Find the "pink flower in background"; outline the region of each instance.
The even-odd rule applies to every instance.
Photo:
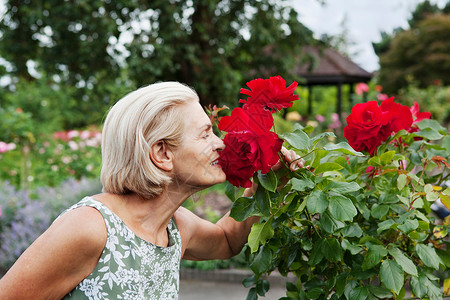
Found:
[[[81,131],[80,136],[81,139],[85,140],[91,137],[91,132],[86,130],[82,130],[84,131]]]
[[[388,99],[389,97],[388,95],[383,93],[379,93],[377,96],[377,99],[380,101],[384,101]]]
[[[342,124],[337,113],[332,113],[331,118],[332,122],[329,126],[330,129],[337,129],[342,127]]]
[[[63,141],[68,141],[71,139],[68,137],[68,133],[65,131],[58,131],[53,134],[54,139],[59,139]]]
[[[321,123],[325,121],[325,117],[321,115],[317,114],[315,117],[318,122]]]
[[[75,130],[71,130],[67,132],[67,135],[69,139],[71,139],[75,137],[78,137],[80,135],[79,131]]]
[[[365,83],[359,83],[356,85],[355,92],[358,95],[363,95],[363,93],[367,93],[369,90],[369,86]]]
[[[7,143],[0,141],[0,153],[4,153],[8,151],[10,151],[16,149],[16,144],[12,143]]]

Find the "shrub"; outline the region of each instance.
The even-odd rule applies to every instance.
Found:
[[[96,180],[80,179],[82,180],[69,179],[56,188],[44,187],[39,188],[31,192],[23,190],[18,190],[8,182],[4,182],[0,187],[0,268],[9,268],[37,237],[39,237],[50,225],[53,221],[64,209],[69,207],[77,202],[86,195],[96,194],[101,191],[100,183]]]
[[[449,176],[450,135],[437,121],[427,119],[417,123],[415,132],[400,130],[393,136],[382,138],[380,147],[371,155],[357,152],[345,142],[335,144],[327,143],[327,139],[335,134],[327,132],[311,136],[311,129],[296,125],[293,132],[283,135],[286,147],[295,150],[306,162],[309,167],[289,173],[257,173],[253,178],[260,186],[253,197],[241,197],[241,191],[230,188],[227,193],[233,202],[231,216],[240,222],[250,216],[261,216],[260,222],[251,228],[246,255],[254,275],[243,282],[246,287],[250,287],[248,299],[257,299],[258,295],[264,296],[270,285],[263,277],[276,269],[283,275],[293,273],[299,280],[295,283],[286,283],[286,299],[370,299],[403,298],[409,289],[416,298],[442,299],[441,280],[447,278],[450,261],[448,233],[450,224],[449,216],[442,225],[432,213],[430,205],[439,199],[450,207],[450,189],[443,185]],[[280,190],[276,189],[282,176],[288,176],[291,180]]]

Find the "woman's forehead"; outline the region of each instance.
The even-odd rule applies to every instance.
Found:
[[[212,125],[209,118],[201,106],[199,102],[189,102],[184,108],[184,112],[185,122],[186,126],[194,130],[198,131],[202,131],[208,129],[207,127]]]

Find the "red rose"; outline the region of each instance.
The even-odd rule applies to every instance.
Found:
[[[403,129],[409,129],[413,121],[411,112],[409,108],[400,104],[393,102],[393,96],[382,103],[379,107],[376,101],[370,101],[366,103],[361,103],[356,105],[352,108],[352,112],[347,118],[347,125],[344,129],[344,135],[355,150],[360,151],[368,151],[372,156],[380,144],[385,141],[391,134]]]
[[[414,102],[414,104],[410,109],[413,118],[413,122],[411,126],[408,130],[408,132],[416,132],[419,130],[417,126],[418,125],[416,124],[425,119],[430,119],[431,117],[431,113],[429,112],[419,112],[419,106],[417,102]]]
[[[268,112],[256,107],[251,107],[247,110],[236,108],[232,111],[231,116],[227,116],[222,118],[219,124],[219,129],[228,132],[224,139],[225,149],[220,152],[219,163],[226,175],[229,182],[236,186],[250,187],[252,182],[248,179],[258,170],[267,173],[273,165],[277,163],[278,159],[278,151],[280,151],[283,141],[275,133],[270,131],[273,124],[272,115]]]
[[[394,98],[395,97],[391,97],[391,98],[384,100],[380,106],[380,108],[383,112],[387,114],[387,118],[388,118],[390,122],[390,128],[392,132],[397,132],[403,129],[407,130],[412,126],[413,120],[410,108],[401,104],[393,102]]]
[[[366,151],[373,154],[377,148],[391,133],[388,126],[389,120],[384,112],[382,112],[376,101],[368,101],[370,102],[356,104],[352,109],[352,113],[347,118],[347,125],[344,129],[344,136],[352,147],[357,151]]]
[[[275,76],[268,79],[256,79],[246,83],[250,90],[241,88],[240,92],[249,96],[246,101],[242,99],[238,102],[245,103],[243,107],[245,109],[251,106],[259,106],[274,112],[283,108],[292,107],[292,101],[299,99],[298,95],[293,94],[298,84],[297,82],[292,83],[289,87],[286,87],[286,82],[281,76]]]

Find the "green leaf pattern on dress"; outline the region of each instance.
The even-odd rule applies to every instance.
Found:
[[[85,198],[64,212],[64,213],[82,206],[89,206],[97,209],[104,218],[108,234],[106,244],[98,263],[93,272],[87,277],[63,299],[88,299],[92,300],[111,299],[137,300],[142,299],[178,299],[179,281],[179,271],[181,256],[181,239],[179,231],[173,218],[169,222],[167,230],[169,235],[169,247],[160,247],[150,243],[138,237],[124,224],[122,220],[103,204],[90,197]]]

